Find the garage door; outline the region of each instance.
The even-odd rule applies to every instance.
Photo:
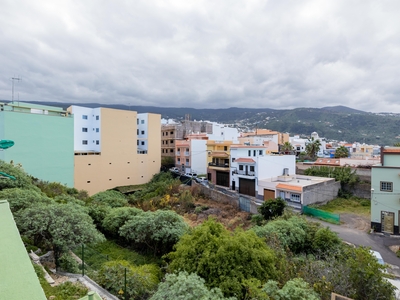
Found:
[[[255,180],[240,178],[239,179],[239,193],[255,197]]]
[[[264,189],[264,201],[266,200],[275,199],[275,192],[274,190]]]
[[[229,187],[229,174],[230,173],[226,172],[217,171],[216,174],[216,184],[219,185],[227,187]]]

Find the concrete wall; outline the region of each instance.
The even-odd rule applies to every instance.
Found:
[[[303,187],[303,205],[306,205],[318,203],[326,203],[331,200],[337,197],[340,186],[340,182],[335,182],[334,180],[330,180],[332,181],[322,182],[314,185],[308,186]]]
[[[15,142],[14,146],[6,150],[0,152],[0,159],[10,163],[11,159],[15,164],[21,163],[23,168],[27,173],[44,181],[57,182],[73,188],[74,180],[74,163],[73,118],[59,115],[29,113],[31,112],[2,111],[0,114],[0,139],[9,139]]]

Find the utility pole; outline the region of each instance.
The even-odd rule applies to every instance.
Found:
[[[17,77],[13,77],[11,78],[12,82],[12,104],[14,101],[14,81],[17,80],[19,81],[22,80],[21,78]]]

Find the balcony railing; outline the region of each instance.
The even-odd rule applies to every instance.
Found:
[[[238,170],[237,173],[239,175],[254,176],[255,176],[255,172],[253,171]]]
[[[227,163],[214,163],[210,162],[208,165],[211,167],[216,167],[229,168],[229,164]]]
[[[185,156],[189,156],[189,152],[185,152],[184,154]]]

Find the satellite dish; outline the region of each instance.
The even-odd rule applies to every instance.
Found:
[[[0,140],[0,149],[7,149],[13,146],[14,146],[14,141],[10,140]]]

